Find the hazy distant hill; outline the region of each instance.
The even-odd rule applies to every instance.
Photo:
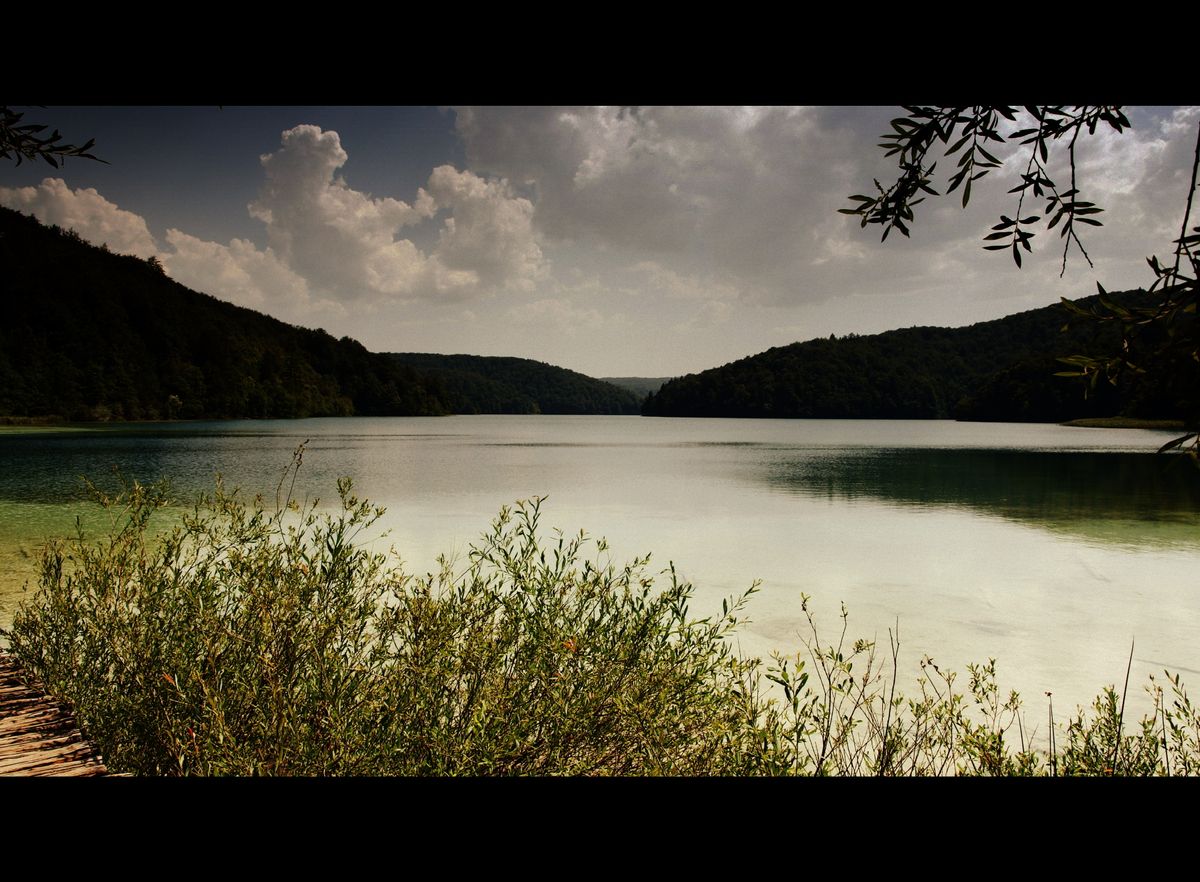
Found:
[[[707,371],[672,380],[644,403],[643,414],[669,416],[802,417],[831,418],[955,418],[1004,421],[1054,421],[1121,413],[1174,418],[1173,403],[1152,374],[1116,388],[1103,384],[1085,400],[1081,384],[1052,375],[1066,368],[1055,360],[1057,356],[1111,351],[1118,341],[1116,328],[1074,318],[1064,332],[1069,316],[1058,304],[962,328],[915,327],[873,335],[811,340],[780,347]],[[1123,303],[1147,296],[1140,292],[1109,295]]]
[[[51,417],[75,420],[198,418],[282,418],[339,415],[433,415],[457,412],[558,413],[637,413],[640,400],[629,392],[573,372],[527,360],[457,356],[400,356],[372,353],[347,336],[338,340],[324,331],[299,328],[184,287],[170,279],[153,263],[90,245],[73,232],[40,225],[34,218],[0,207],[0,416]]]
[[[394,353],[390,356],[400,363],[417,369],[430,376],[437,388],[439,396],[454,413],[624,414],[639,414],[642,397],[615,385],[562,368],[527,359],[465,355],[447,355],[420,353]]]
[[[654,378],[636,377],[608,377],[600,379],[606,382],[631,391],[640,398],[644,398],[649,395],[656,392],[667,382],[672,378],[668,377]]]

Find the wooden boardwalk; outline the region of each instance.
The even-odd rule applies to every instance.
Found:
[[[103,776],[109,774],[97,749],[82,736],[70,711],[62,704],[35,687],[29,686],[19,666],[11,656],[0,650],[0,776]]]

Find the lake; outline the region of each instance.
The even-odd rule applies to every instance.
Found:
[[[671,563],[696,586],[693,614],[719,612],[721,599],[762,580],[739,640],[743,653],[802,650],[806,626],[800,595],[808,594],[824,639],[837,638],[842,603],[849,612],[849,638],[866,637],[886,648],[889,628],[900,627],[901,691],[914,685],[925,652],[966,681],[965,664],[997,658],[1001,690],[1016,689],[1025,697],[1031,722],[1045,727],[1045,692],[1053,691],[1056,717],[1093,698],[1104,684],[1122,685],[1131,639],[1136,639],[1130,697],[1138,713],[1150,706],[1141,691],[1149,675],[1167,668],[1200,686],[1200,474],[1185,458],[1152,454],[1171,432],[939,421],[880,421],[661,419],[633,417],[460,416],[146,424],[0,433],[0,626],[6,625],[46,535],[69,533],[77,515],[91,528],[103,523],[94,505],[81,502],[80,474],[111,485],[113,468],[144,481],[167,477],[183,497],[212,487],[214,476],[271,498],[295,447],[308,440],[296,494],[336,502],[336,478],[350,475],[359,494],[388,509],[381,525],[411,571],[432,571],[441,552],[462,558],[503,504],[544,495],[543,525],[608,538],[614,562],[649,552],[656,570]]]

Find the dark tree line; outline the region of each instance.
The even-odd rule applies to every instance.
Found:
[[[359,415],[438,415],[459,412],[509,412],[609,413],[636,411],[636,399],[622,390],[559,368],[519,359],[480,359],[467,370],[433,356],[412,360],[370,352],[349,337],[337,339],[324,331],[300,328],[193,291],[167,278],[157,261],[117,255],[84,242],[74,231],[45,226],[19,212],[0,208],[0,312],[0,416],[57,418],[76,421],[229,418],[282,418]],[[485,363],[503,366],[492,378]]]
[[[1003,421],[1059,421],[1083,417],[1122,415],[1181,419],[1187,410],[1186,388],[1177,388],[1178,368],[1159,370],[1152,364],[1144,374],[1124,374],[1116,384],[1100,383],[1087,396],[1079,383],[1053,375],[1063,367],[1058,357],[1073,351],[1095,351],[1120,345],[1120,328],[1079,318],[1059,304],[961,328],[916,327],[867,336],[818,339],[777,348],[712,370],[672,380],[648,399],[642,411],[647,415],[818,418],[951,418]],[[1130,306],[1147,300],[1143,291],[1112,295],[1110,301]]]
[[[566,369],[527,359],[500,357],[414,353],[398,353],[391,356],[399,362],[430,373],[436,378],[444,400],[454,413],[626,414],[637,414],[640,409],[640,397],[628,390]]]

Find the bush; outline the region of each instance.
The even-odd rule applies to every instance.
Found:
[[[892,636],[890,665],[879,663],[872,642],[847,642],[846,613],[837,643],[822,644],[810,614],[807,651],[765,666],[732,652],[729,639],[755,586],[708,619],[687,617],[692,588],[667,568],[664,588],[656,587],[645,557],[618,568],[607,560],[607,547],[582,535],[539,540],[539,500],[504,509],[460,570],[444,559],[437,575],[410,577],[362,543],[383,511],[355,498],[349,481],[341,481],[339,509],[329,514],[288,501],[245,500],[220,484],[172,529],[150,528],[167,492],[134,483],[112,498],[96,495],[113,515],[111,531],[97,543],[82,535],[49,546],[41,562],[40,590],[18,610],[8,636],[13,653],[55,694],[69,701],[112,769],[148,775],[517,774],[837,774],[866,775],[1193,774],[1200,770],[1200,717],[1176,676],[1171,678],[1171,706],[1154,683],[1155,711],[1132,736],[1122,734],[1122,711],[1112,688],[1067,723],[1062,751],[1052,721],[1050,753],[1034,751],[1017,694],[1001,700],[994,662],[969,667],[969,695],[954,691],[956,676],[925,659],[915,699],[896,693],[898,637]]]
[[[142,774],[680,774],[748,771],[741,746],[757,710],[753,668],[732,655],[727,642],[740,602],[719,619],[687,620],[690,586],[670,574],[669,586],[657,591],[642,558],[620,568],[582,559],[586,537],[559,538],[548,549],[538,545],[538,500],[503,510],[460,574],[445,560],[438,575],[412,579],[357,543],[382,512],[357,499],[345,480],[335,515],[287,503],[268,510],[260,497],[248,503],[221,487],[157,542],[147,527],[166,500],[163,490],[135,484],[105,505],[118,514],[109,537],[93,544],[82,535],[46,550],[38,595],[19,609],[9,635],[12,651],[57,694],[70,701],[112,768]]]

